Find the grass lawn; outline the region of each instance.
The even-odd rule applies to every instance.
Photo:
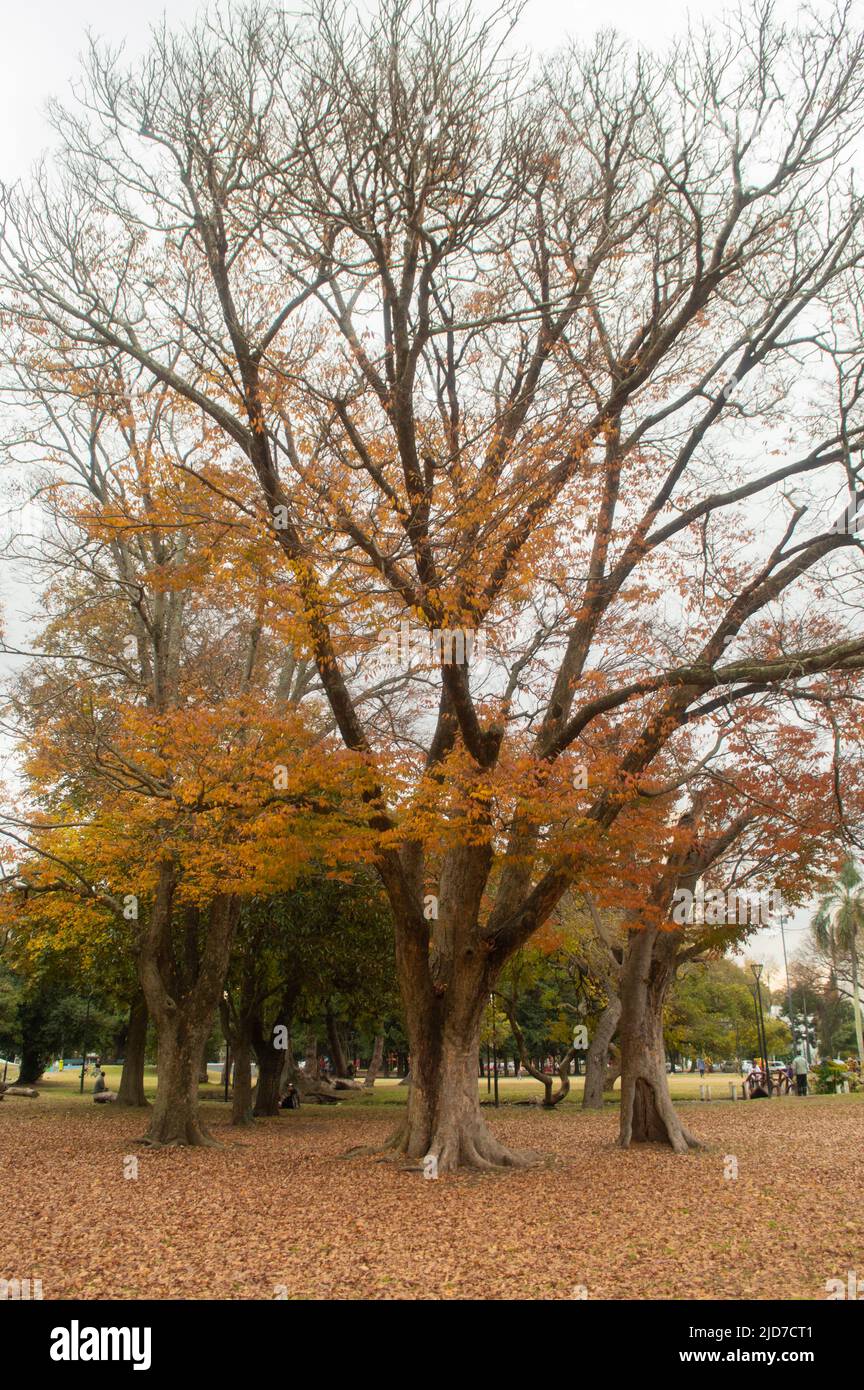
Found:
[[[501,1174],[460,1174],[431,1182],[376,1152],[345,1158],[351,1145],[382,1146],[407,1091],[384,1081],[374,1094],[330,1107],[305,1106],[244,1130],[231,1129],[223,1102],[205,1102],[205,1119],[222,1148],[147,1152],[134,1144],[145,1128],[145,1114],[101,1105],[75,1095],[73,1077],[47,1077],[39,1099],[0,1102],[0,1187],[6,1196],[0,1236],[0,1277],[41,1278],[44,1298],[509,1298],[554,1299],[593,1298],[825,1298],[825,1281],[864,1269],[864,1207],[861,1200],[862,1096],[775,1099],[765,1104],[691,1101],[688,1123],[706,1146],[681,1158],[655,1145],[623,1152],[616,1147],[617,1106],[589,1115],[570,1102],[554,1111],[512,1105],[483,1112],[501,1140],[544,1155],[537,1169]],[[502,1097],[528,1097],[540,1091],[535,1082],[503,1083]],[[676,1080],[692,1096],[691,1077]]]
[[[80,1072],[67,1069],[62,1073],[48,1072],[37,1083],[41,1096],[48,1100],[63,1099],[92,1102],[93,1074],[85,1078],[83,1098],[79,1093]],[[519,1078],[499,1078],[499,1101],[522,1101],[542,1099],[543,1085],[529,1077]],[[699,1100],[699,1075],[675,1073],[668,1076],[672,1098],[676,1100]],[[398,1079],[381,1079],[376,1084],[373,1101],[377,1105],[400,1105],[404,1103],[406,1088],[398,1084]],[[716,1073],[706,1078],[711,1088],[712,1101],[729,1100],[729,1082],[735,1083],[740,1094],[740,1076],[730,1073]],[[584,1077],[572,1077],[570,1091],[563,1104],[581,1107]],[[156,1088],[156,1067],[147,1067],[145,1074],[145,1093],[152,1097]],[[105,1066],[108,1087],[115,1090],[119,1084],[121,1067]],[[216,1100],[224,1094],[215,1069],[211,1069],[209,1091]],[[478,1089],[482,1101],[493,1099],[485,1079],[478,1079]],[[617,1106],[621,1082],[606,1098],[608,1104]],[[203,1097],[206,1088],[202,1085],[199,1091]]]

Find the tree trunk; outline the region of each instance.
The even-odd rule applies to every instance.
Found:
[[[149,1127],[142,1142],[155,1146],[184,1145],[207,1145],[213,1142],[199,1123],[198,1078],[199,1062],[205,1034],[210,1029],[208,1016],[197,1021],[189,1016],[189,1009],[177,1009],[157,1017],[157,1090]]]
[[[289,1084],[297,1086],[302,1073],[297,1063],[294,1053],[289,1029],[286,1048],[279,1076],[278,1090],[281,1097]]]
[[[582,1105],[584,1109],[595,1109],[602,1110],[610,1043],[618,1026],[621,1012],[621,1003],[618,997],[611,995],[605,1008],[599,1019],[595,1033],[587,1053],[585,1080]]]
[[[666,1071],[663,1038],[663,1006],[674,972],[675,956],[680,942],[678,933],[647,927],[629,934],[622,973],[621,1026],[622,1081],[619,1144],[626,1149],[633,1142],[657,1141],[670,1145],[676,1153],[686,1153],[689,1147],[699,1147],[699,1143],[682,1123],[671,1101]]]
[[[254,1095],[254,1115],[259,1116],[278,1116],[280,1099],[289,1080],[296,1086],[297,1082],[294,1075],[283,1078],[288,1063],[293,1074],[296,1068],[290,1043],[290,1035],[293,1013],[294,991],[290,991],[282,998],[271,1028],[265,1033],[262,1019],[258,1017],[253,1034],[253,1045],[258,1066],[258,1079]],[[284,1049],[275,1047],[276,1033],[279,1028],[285,1028],[286,1045]]]
[[[240,907],[236,898],[221,894],[205,909],[185,908],[181,951],[173,951],[175,867],[169,860],[161,864],[155,898],[143,936],[140,962],[141,980],[149,1010],[157,1029],[157,1092],[144,1142],[152,1146],[175,1145],[205,1145],[214,1143],[200,1123],[198,1080],[201,1058],[221,996]]]
[[[620,1050],[614,1042],[610,1044],[607,1064],[603,1086],[604,1093],[613,1092],[616,1081],[621,1077],[621,1061]]]
[[[251,1068],[254,1045],[255,1022],[251,1019],[247,999],[240,1000],[239,1013],[230,1003],[224,992],[219,1004],[220,1019],[229,1055],[233,1063],[232,1126],[243,1126],[251,1124],[253,1119],[253,1106]]]
[[[325,1016],[329,1047],[335,1075],[339,1077],[348,1077],[348,1067],[338,1023],[328,1005]]]
[[[300,1094],[301,1100],[311,1098],[322,1103],[336,1099],[337,1092],[327,1077],[320,1074],[317,1053],[317,1038],[307,1035],[303,1067],[298,1066],[289,1045],[283,1064],[280,1068],[280,1078],[279,1095],[289,1080]]]
[[[555,1075],[535,1066],[528,1055],[524,1036],[516,1016],[515,1005],[505,1000],[505,1008],[522,1064],[531,1077],[540,1082],[544,1086],[543,1108],[554,1108],[566,1097],[570,1089],[570,1066],[575,1056],[575,1048],[570,1048],[557,1068],[559,1087],[557,1093],[553,1093]]]
[[[266,1033],[260,1013],[256,1020],[253,1032],[253,1047],[258,1067],[258,1079],[253,1099],[255,1116],[278,1116],[280,1100],[291,1083],[298,1091],[302,1090],[291,1044],[291,1032],[297,995],[297,989],[291,984],[282,994],[272,1025]],[[284,1028],[285,1048],[276,1048],[277,1030]]]
[[[22,1053],[19,1074],[15,1085],[30,1086],[35,1085],[41,1077],[44,1071],[44,1056],[37,1045],[28,1043],[26,1039],[22,1042]]]
[[[377,1033],[374,1040],[373,1051],[364,1081],[364,1090],[373,1089],[382,1064],[384,1048],[384,1033]]]
[[[250,1039],[241,1028],[233,1033],[234,1075],[234,1084],[232,1100],[232,1126],[243,1126],[251,1124],[253,1120],[252,1080],[251,1075],[252,1048]]]
[[[412,1082],[409,1090],[406,1119],[396,1141],[396,1147],[412,1160],[433,1159],[436,1174],[447,1173],[461,1166],[485,1169],[506,1166],[527,1166],[535,1156],[509,1150],[488,1129],[481,1113],[477,1071],[480,1017],[474,1027],[458,1026],[450,1019],[439,1047],[431,1036],[425,1044],[415,1036],[412,1040]]]
[[[144,1090],[144,1079],[145,1057],[148,1022],[148,1010],[144,994],[141,990],[131,1004],[124,1051],[124,1062],[117,1097],[117,1104],[143,1108],[148,1105]]]
[[[419,934],[397,931],[397,962],[410,1046],[411,1080],[405,1118],[392,1142],[394,1147],[412,1160],[427,1160],[436,1174],[448,1173],[462,1166],[485,1169],[507,1166],[524,1167],[536,1162],[536,1155],[507,1149],[488,1129],[481,1112],[478,1079],[479,1036],[481,1021],[499,969],[492,969],[487,953],[465,951],[461,970],[451,972],[447,989],[437,988],[430,974],[428,947]]]
[[[285,1058],[283,1053],[270,1046],[260,1050],[257,1055],[258,1077],[253,1099],[254,1103],[254,1115],[259,1116],[273,1116],[278,1114],[282,1074]]]

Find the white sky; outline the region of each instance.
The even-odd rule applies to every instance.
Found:
[[[0,176],[5,180],[21,175],[50,140],[43,113],[47,98],[66,95],[88,29],[115,44],[125,42],[131,54],[146,45],[149,27],[167,11],[172,27],[191,20],[201,7],[198,0],[173,0],[168,8],[159,0],[138,0],[133,4],[110,3],[106,0],[32,0],[28,3],[3,5],[3,43],[0,52]],[[539,48],[554,47],[567,36],[588,37],[600,27],[613,27],[645,44],[660,44],[686,26],[688,15],[695,19],[719,16],[728,5],[719,0],[625,0],[528,0],[518,32],[523,43]],[[500,7],[494,0],[481,0],[477,8],[490,13]]]
[[[116,45],[124,41],[130,57],[146,46],[150,26],[160,20],[167,9],[162,0],[136,0],[135,4],[121,5],[104,0],[31,0],[25,4],[4,4],[0,56],[0,181],[9,182],[25,175],[35,159],[51,144],[51,133],[44,116],[45,103],[52,97],[66,98],[88,30]],[[554,48],[567,37],[587,39],[599,28],[610,27],[641,43],[661,46],[691,22],[718,17],[731,6],[724,0],[577,0],[528,0],[516,35],[519,42],[540,49]],[[746,948],[746,958],[764,960],[774,988],[782,983],[782,954],[779,928],[757,932]],[[199,0],[173,0],[167,11],[172,27],[192,20],[201,7]],[[5,593],[9,626],[22,630],[21,616],[29,601],[25,590]],[[798,913],[787,927],[787,948],[792,956],[804,939],[808,913]],[[489,14],[500,7],[494,0],[479,0],[478,9]],[[780,9],[795,12],[794,0],[780,0]]]

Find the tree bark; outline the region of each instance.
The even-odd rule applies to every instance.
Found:
[[[184,1145],[206,1145],[213,1142],[200,1123],[198,1093],[198,1075],[200,1052],[210,1022],[205,1018],[196,1023],[189,1010],[177,1010],[173,1013],[167,1012],[157,1020],[157,1091],[149,1126],[142,1142],[155,1146]]]
[[[597,1027],[586,1056],[586,1071],[582,1105],[584,1109],[602,1109],[610,1045],[618,1025],[621,1013],[621,1001],[617,996],[611,995],[605,1008],[598,1021]]]
[[[233,1006],[224,995],[218,1004],[222,1029],[233,1064],[232,1125],[243,1126],[251,1124],[253,1119],[253,1108],[251,1068],[254,1044],[253,1037],[255,1025],[250,1015],[247,999],[241,997],[239,1007]]]
[[[325,1016],[329,1047],[335,1075],[339,1077],[348,1077],[348,1066],[340,1033],[338,1023],[328,1004]]]
[[[237,899],[222,894],[204,910],[186,908],[181,952],[172,950],[173,903],[176,886],[176,872],[172,862],[161,863],[156,895],[143,938],[140,962],[141,980],[149,1010],[157,1029],[157,1091],[148,1128],[141,1142],[154,1146],[214,1144],[200,1122],[198,1080],[201,1058],[221,996],[239,911]]]
[[[290,1043],[290,1036],[295,994],[292,989],[283,994],[270,1031],[265,1034],[263,1022],[260,1016],[256,1019],[253,1031],[253,1046],[258,1067],[258,1079],[254,1094],[254,1115],[264,1117],[278,1115],[280,1098],[289,1078],[297,1086],[294,1074],[283,1080],[287,1062],[296,1070]],[[276,1028],[285,1027],[287,1047],[283,1049],[275,1047]]]
[[[610,1046],[603,1088],[605,1093],[614,1091],[615,1082],[621,1077],[621,1061],[620,1050],[613,1041]]]
[[[117,1104],[143,1108],[148,1105],[144,1090],[144,1076],[148,1015],[147,1003],[142,989],[132,1002],[126,1034],[124,1053],[124,1062],[117,1097]]]
[[[394,1145],[410,1159],[434,1158],[436,1174],[447,1173],[463,1166],[484,1169],[509,1166],[525,1166],[534,1161],[534,1156],[510,1150],[498,1141],[488,1128],[481,1114],[477,1072],[480,1018],[474,1028],[449,1019],[439,1046],[432,1035],[423,1043],[415,1035],[412,1041],[412,1081],[409,1090],[406,1119]]]
[[[258,1077],[253,1099],[254,1116],[273,1116],[278,1114],[282,1074],[284,1063],[284,1055],[271,1046],[260,1051],[257,1056],[258,1070]]]
[[[251,1041],[244,1029],[234,1030],[233,1039],[234,1069],[234,1084],[232,1098],[232,1126],[244,1126],[253,1123],[253,1107],[251,1071],[252,1053]]]
[[[575,1056],[575,1049],[571,1047],[557,1068],[559,1090],[553,1094],[555,1075],[535,1066],[528,1055],[524,1035],[516,1017],[515,1006],[506,1001],[505,1008],[522,1064],[531,1077],[539,1081],[544,1088],[543,1108],[554,1108],[564,1100],[570,1089],[570,1066]]]
[[[317,1083],[320,1077],[317,1044],[317,1037],[313,1035],[307,1035],[304,1052],[304,1074],[309,1084]]]
[[[463,968],[449,972],[448,988],[436,987],[434,972],[430,972],[428,945],[419,934],[397,929],[397,962],[410,1046],[411,1076],[405,1119],[393,1139],[392,1146],[412,1160],[431,1160],[436,1175],[453,1171],[461,1166],[483,1169],[528,1166],[536,1162],[535,1154],[507,1149],[489,1130],[481,1114],[478,1078],[479,1038],[482,1016],[501,966],[493,966],[487,953],[471,948],[464,951]],[[457,883],[442,887],[442,904],[451,895],[470,904],[470,894]],[[473,920],[470,934],[454,933],[443,945],[456,950],[473,937]]]
[[[25,1038],[22,1044],[22,1054],[18,1078],[15,1084],[23,1086],[33,1086],[41,1077],[44,1071],[44,1056],[37,1045],[28,1043]]]
[[[699,1143],[683,1124],[671,1101],[666,1071],[663,1038],[663,1005],[674,971],[676,953],[680,943],[678,932],[660,932],[654,926],[630,932],[622,971],[621,1028],[622,1081],[619,1143],[624,1149],[635,1143],[656,1141],[670,1145],[676,1153],[685,1153],[691,1147],[699,1147]]]
[[[384,1049],[384,1036],[382,1032],[375,1035],[372,1056],[369,1063],[364,1081],[364,1090],[372,1090],[381,1068]]]

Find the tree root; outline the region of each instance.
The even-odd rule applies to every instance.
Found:
[[[193,1138],[174,1137],[166,1140],[156,1139],[145,1135],[131,1142],[151,1150],[192,1147],[200,1147],[221,1149],[227,1147],[223,1142],[215,1139],[202,1132]]]
[[[671,1148],[673,1152],[679,1155],[687,1154],[691,1150],[704,1150],[706,1145],[694,1136],[691,1131],[678,1120],[676,1114],[676,1122],[672,1125],[664,1116],[665,1135],[655,1135],[645,1138],[634,1138],[631,1131],[619,1137],[618,1146],[624,1150],[628,1150],[635,1145],[643,1146],[653,1144],[663,1148]]]
[[[375,1156],[384,1161],[402,1162],[405,1172],[428,1172],[428,1159],[435,1158],[434,1176],[465,1170],[503,1172],[509,1170],[533,1168],[545,1163],[544,1157],[529,1150],[512,1150],[502,1144],[482,1125],[457,1134],[441,1134],[429,1140],[422,1155],[417,1153],[417,1146],[411,1143],[411,1131],[407,1122],[399,1125],[382,1145],[354,1146],[339,1156],[345,1159],[366,1156]]]

